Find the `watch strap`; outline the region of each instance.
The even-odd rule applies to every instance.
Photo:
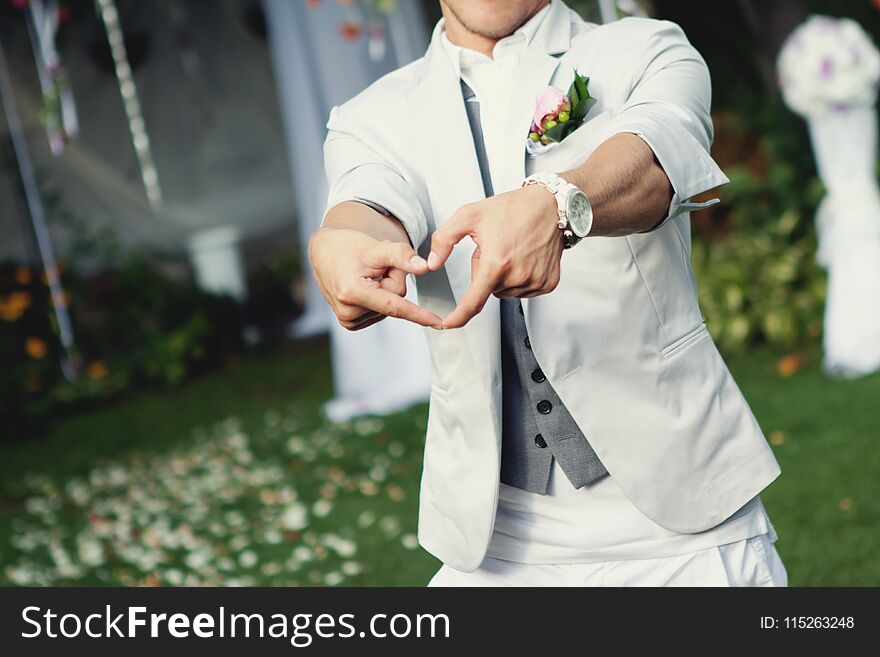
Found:
[[[544,187],[553,194],[557,205],[557,227],[562,231],[562,235],[564,248],[570,248],[580,240],[571,228],[567,214],[567,200],[570,193],[574,191],[580,191],[577,186],[567,181],[557,174],[552,172],[538,172],[529,176],[523,181],[522,186],[539,185]]]

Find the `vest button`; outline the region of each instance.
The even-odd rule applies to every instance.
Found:
[[[546,448],[547,444],[545,440],[542,435],[540,433],[536,435],[534,440],[535,444],[538,448]]]
[[[541,400],[537,405],[537,409],[540,413],[545,415],[550,413],[552,409],[552,403],[547,400]]]
[[[536,383],[540,383],[545,382],[546,378],[544,374],[540,368],[537,368],[531,372],[531,377],[532,381]]]

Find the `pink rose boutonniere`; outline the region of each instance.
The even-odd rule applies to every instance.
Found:
[[[527,150],[530,155],[537,157],[549,151],[582,124],[586,115],[596,102],[595,98],[591,97],[587,88],[590,79],[575,72],[575,77],[566,94],[552,86],[547,86],[538,96],[531,126],[526,143]]]

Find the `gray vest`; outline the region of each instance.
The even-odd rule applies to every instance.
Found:
[[[607,471],[543,373],[531,349],[527,328],[520,299],[512,297],[500,298],[500,313],[502,360],[502,439],[501,482],[531,492],[545,494],[554,457],[573,486],[579,488],[605,476]],[[462,80],[461,84],[486,197],[493,196],[493,190],[480,121],[479,103],[473,91]]]

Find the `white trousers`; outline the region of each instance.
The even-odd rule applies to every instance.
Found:
[[[787,574],[783,564],[767,533],[751,538],[678,556],[655,559],[638,559],[595,563],[550,565],[517,563],[487,557],[476,571],[468,573],[443,565],[429,582],[428,587],[489,587],[512,586],[531,587],[552,586],[600,587],[637,586],[650,587],[673,586],[728,587],[787,587]]]

